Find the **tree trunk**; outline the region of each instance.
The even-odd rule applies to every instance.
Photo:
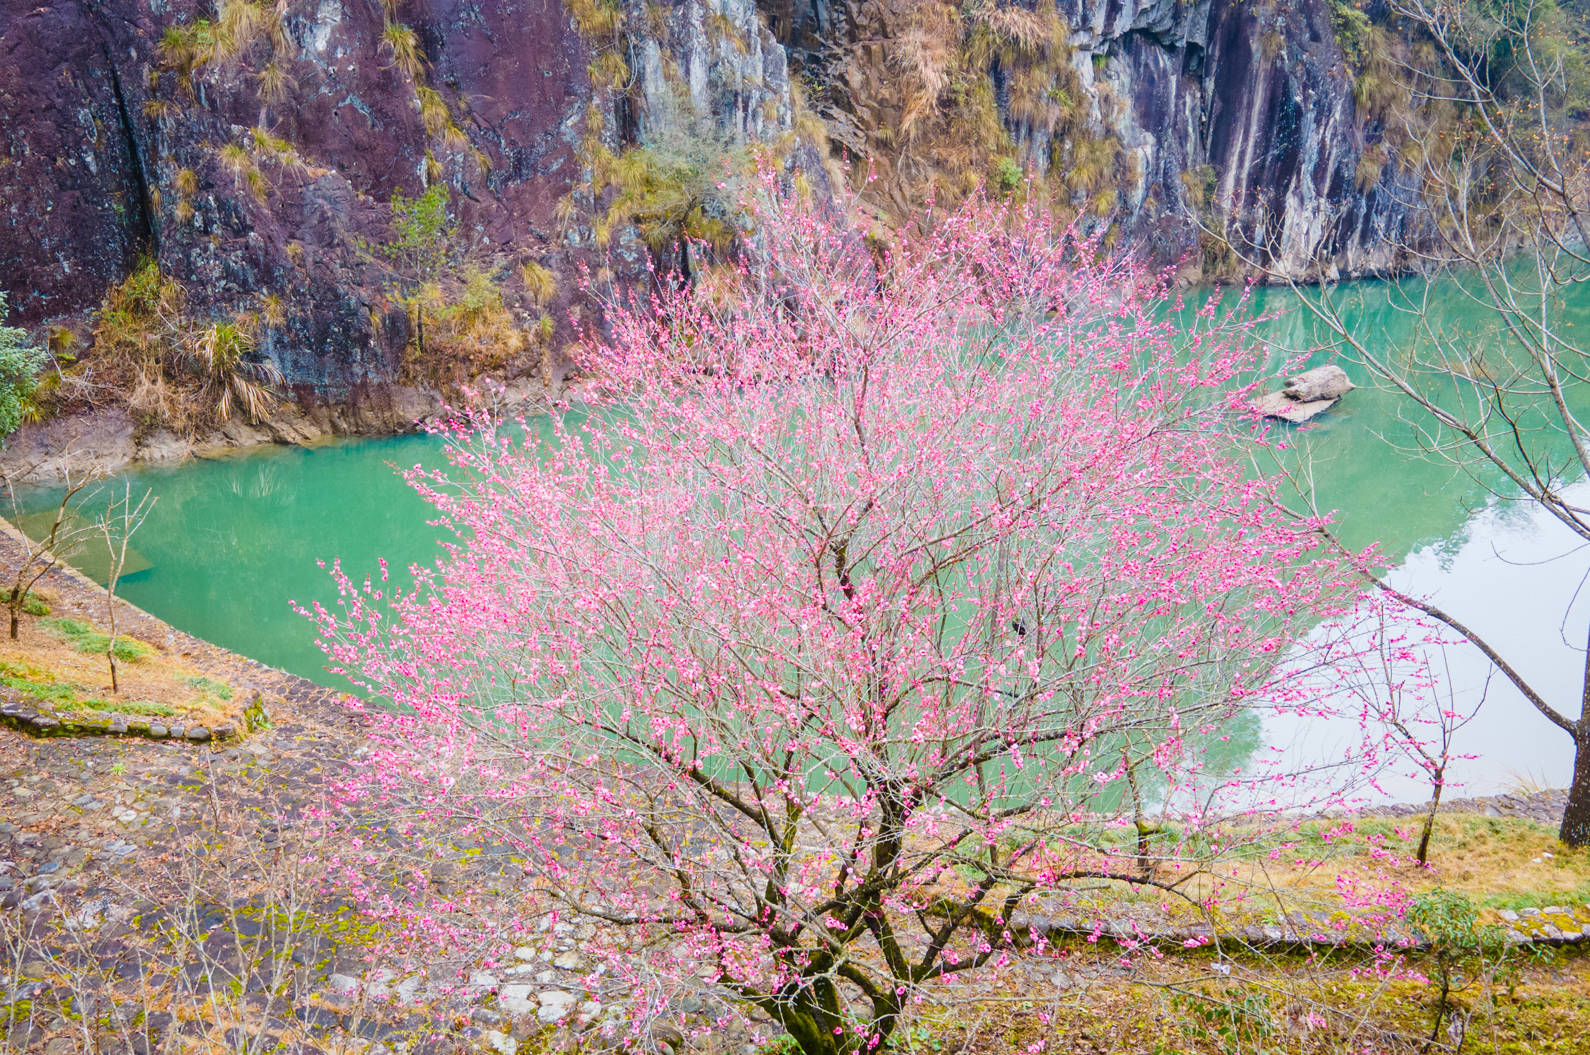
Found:
[[[10,639],[17,640],[19,636],[19,616],[17,607],[12,607],[10,610]]]
[[[1575,848],[1590,845],[1590,722],[1582,716],[1575,738],[1575,763],[1559,835],[1560,842]]]
[[[803,1055],[839,1055],[839,1048],[834,1037],[820,1027],[813,1016],[791,1010],[781,1016],[781,1024],[795,1041]]]
[[[1438,773],[1434,781],[1432,797],[1429,804],[1416,854],[1417,860],[1421,865],[1426,864],[1428,860],[1428,850],[1444,784],[1444,777],[1442,773]]]
[[[801,991],[777,1005],[776,1016],[780,1023],[795,1040],[803,1055],[840,1055],[850,1037],[841,1012],[838,989],[827,978],[811,979]]]

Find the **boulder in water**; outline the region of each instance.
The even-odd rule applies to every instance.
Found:
[[[1355,387],[1341,368],[1332,364],[1311,369],[1289,379],[1281,391],[1268,394],[1255,401],[1254,407],[1262,415],[1298,424],[1308,421],[1329,409],[1344,395]]]
[[[1282,392],[1291,399],[1300,402],[1308,402],[1339,399],[1355,387],[1341,367],[1333,364],[1327,364],[1304,372],[1287,380]]]

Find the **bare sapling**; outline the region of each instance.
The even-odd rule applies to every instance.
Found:
[[[107,620],[107,640],[105,653],[110,673],[112,693],[119,693],[118,672],[116,654],[119,633],[117,615],[117,590],[128,556],[131,538],[142,524],[155,501],[152,492],[146,490],[135,502],[130,482],[124,482],[121,496],[111,499],[95,526],[105,547],[108,561],[105,588]]]
[[[92,473],[67,477],[64,490],[54,511],[47,530],[37,540],[25,535],[21,558],[14,567],[5,601],[9,614],[9,637],[15,641],[19,635],[20,617],[24,613],[34,586],[60,562],[62,555],[74,549],[90,532],[90,526],[79,523],[72,507],[79,495],[95,477]],[[18,509],[13,490],[12,495],[13,523],[17,520],[16,513]]]
[[[1476,718],[1488,695],[1490,677],[1471,699],[1454,686],[1447,650],[1459,642],[1442,637],[1428,619],[1379,591],[1366,597],[1347,638],[1361,643],[1345,650],[1334,666],[1334,681],[1344,696],[1357,701],[1357,718],[1366,740],[1363,756],[1410,764],[1430,787],[1416,851],[1417,862],[1427,864],[1436,819],[1455,762],[1476,757],[1456,751],[1456,736]]]

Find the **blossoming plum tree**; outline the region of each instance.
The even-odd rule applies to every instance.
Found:
[[[1253,701],[1284,702],[1319,686],[1280,661],[1316,622],[1351,600],[1357,573],[1275,505],[1271,488],[1239,455],[1252,426],[1238,381],[1251,362],[1242,323],[1208,308],[1178,322],[1159,280],[1057,231],[1041,210],[974,201],[880,250],[806,205],[770,194],[756,208],[755,250],[743,266],[612,305],[606,331],[583,349],[589,401],[554,413],[551,441],[535,442],[479,413],[450,424],[450,468],[409,474],[456,537],[410,591],[339,575],[342,609],[315,611],[331,662],[388,704],[369,709],[373,747],[359,789],[371,802],[401,802],[404,817],[512,845],[548,903],[602,927],[587,949],[635,987],[638,1022],[695,991],[768,1016],[812,1055],[873,1050],[888,1038],[910,1000],[1041,939],[1018,913],[1080,878],[1200,899],[1189,880],[1219,848],[1208,827],[1256,807],[1220,789],[1284,781],[1284,774],[1227,776],[1222,731]]]

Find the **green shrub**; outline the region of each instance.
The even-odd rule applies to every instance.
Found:
[[[30,398],[37,388],[37,375],[47,361],[46,353],[31,344],[24,330],[2,324],[7,314],[7,294],[0,290],[0,442],[18,427],[31,411]]]
[[[390,200],[393,239],[385,248],[384,255],[397,267],[411,271],[416,278],[423,279],[434,276],[450,263],[456,226],[447,216],[450,194],[445,183],[433,183],[423,194],[412,198],[395,191]]]
[[[1016,161],[1008,157],[1000,157],[995,160],[991,166],[990,181],[993,188],[1001,193],[1008,193],[1016,189],[1020,184],[1024,175],[1023,171]]]
[[[1432,1011],[1431,1043],[1438,1038],[1447,1019],[1460,1009],[1454,995],[1470,988],[1488,992],[1492,983],[1500,979],[1509,967],[1509,949],[1501,928],[1479,925],[1477,909],[1466,895],[1438,887],[1416,896],[1407,913],[1408,924],[1429,943],[1429,961],[1432,986],[1437,990]]]

